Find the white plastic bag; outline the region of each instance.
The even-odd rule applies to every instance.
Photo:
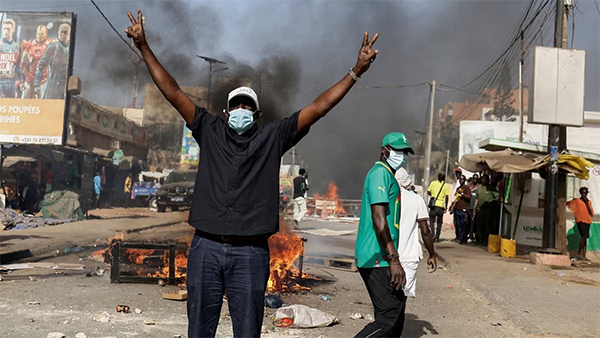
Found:
[[[277,310],[275,315],[275,319],[278,320],[285,318],[290,318],[294,321],[291,327],[304,328],[325,327],[338,322],[338,318],[330,314],[324,312],[320,310],[308,307],[309,306],[295,304],[286,307],[282,307]]]

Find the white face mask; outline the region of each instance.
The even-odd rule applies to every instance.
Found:
[[[386,159],[388,163],[394,170],[398,170],[399,168],[405,164],[406,160],[404,153],[400,151],[400,152],[396,151],[392,149],[389,149],[390,154],[388,158]]]
[[[253,116],[254,112],[241,108],[239,108],[229,112],[229,118],[228,123],[230,127],[240,135],[247,131],[251,127],[254,122]]]

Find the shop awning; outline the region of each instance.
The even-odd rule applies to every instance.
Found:
[[[36,162],[37,160],[36,158],[27,156],[12,156],[5,158],[2,164],[2,167],[7,168],[11,167],[18,163],[19,162]]]
[[[479,143],[479,148],[489,151],[500,151],[509,148],[516,151],[520,151],[529,153],[545,155],[549,153],[547,146],[501,139],[490,138],[484,140]],[[600,154],[573,149],[566,149],[570,154],[575,156],[582,157],[593,163],[600,163]]]
[[[511,149],[506,149],[499,151],[494,151],[479,153],[463,155],[459,163],[460,167],[472,172],[477,172],[489,169],[500,172],[507,173],[518,173],[536,170],[546,164],[542,162],[536,162],[537,156],[530,154],[526,155],[521,152],[517,152]]]

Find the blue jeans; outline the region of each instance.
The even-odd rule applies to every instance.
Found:
[[[262,243],[254,243],[250,245],[238,245],[213,241],[205,237],[195,234],[191,244],[188,257],[187,278],[188,297],[187,301],[188,321],[188,338],[195,338],[214,337],[220,316],[224,292],[227,293],[230,316],[232,320],[234,337],[260,337],[264,312],[264,296],[269,276],[269,251],[267,239]]]
[[[468,232],[467,225],[467,212],[462,210],[455,210],[454,213],[454,223],[456,231],[457,238],[459,242],[463,243],[467,242],[467,236]]]

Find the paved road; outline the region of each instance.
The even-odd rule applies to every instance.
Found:
[[[556,271],[543,267],[536,267],[519,260],[508,261],[475,247],[443,242],[436,247],[450,265],[431,274],[421,265],[418,277],[417,299],[409,299],[404,337],[545,337],[549,334],[558,337],[599,337],[600,331],[594,318],[598,313],[598,286],[593,274],[598,272],[597,268],[564,270],[566,277],[556,277]],[[109,277],[85,277],[85,273],[101,263],[86,260],[89,251],[76,254],[56,257],[47,261],[83,263],[87,266],[83,272],[70,272],[66,275],[55,275],[56,271],[47,269],[21,270],[5,276],[0,286],[0,336],[13,337],[45,337],[50,331],[60,331],[72,337],[80,330],[90,337],[170,337],[186,333],[185,303],[162,300],[161,293],[177,289],[173,286],[161,287],[157,285],[129,284],[109,284]],[[303,281],[313,289],[305,294],[288,294],[281,296],[285,302],[308,305],[335,315],[342,320],[340,324],[325,328],[300,330],[272,328],[273,309],[267,309],[264,324],[264,337],[351,337],[368,323],[365,319],[351,320],[349,315],[356,312],[367,314],[373,311],[361,278],[357,273],[307,266],[305,271],[322,279],[317,281]],[[352,255],[355,235],[335,236],[318,236],[302,233],[308,239],[305,255],[320,255],[328,253],[334,256]],[[140,239],[189,238],[191,230],[185,223],[167,227],[152,229],[126,235],[126,239],[136,240]],[[302,222],[301,229],[353,230],[357,225],[334,222]],[[217,337],[232,337],[231,324],[225,302]],[[124,304],[144,310],[142,314],[119,314],[114,311],[117,304]],[[92,318],[104,311],[110,314],[112,320],[107,323],[96,322]],[[331,296],[331,302],[320,301],[319,293]],[[152,318],[157,325],[143,325],[144,318]],[[41,305],[26,305],[30,301],[38,301]],[[38,275],[37,281],[30,281],[30,275]]]

